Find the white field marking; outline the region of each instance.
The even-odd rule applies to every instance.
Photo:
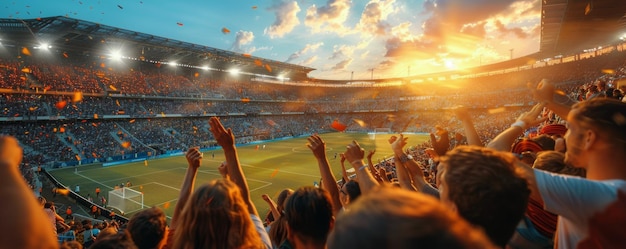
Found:
[[[164,187],[170,188],[180,192],[180,190],[181,189],[177,188],[167,185],[157,182],[149,182],[151,183],[146,183],[149,184],[155,184],[160,185]],[[143,185],[147,185],[145,184],[143,184]]]
[[[148,173],[136,175],[131,176],[133,177],[138,177],[155,174],[171,171],[176,170],[182,169],[186,170],[186,168],[180,167],[176,168],[172,168],[172,169],[156,171]],[[101,182],[100,182],[88,177],[81,174],[84,171],[80,171],[78,172],[74,172],[74,174],[78,175],[91,181],[105,186],[111,189],[113,189],[113,188]],[[122,180],[128,179],[130,176],[129,177],[119,178],[108,180],[104,182],[116,182]],[[99,170],[104,169],[106,168],[103,168],[99,169],[93,169],[89,171],[95,170]]]
[[[95,183],[102,185],[110,189],[113,189],[113,187],[108,186],[108,185],[101,182],[95,180],[89,177],[85,176],[78,172],[74,172],[75,174],[80,176]]]
[[[283,170],[279,170],[279,172],[283,172],[291,174],[306,176],[313,177],[317,179],[321,178],[320,177],[319,175],[314,175],[302,173],[287,171]],[[261,167],[253,166],[254,165],[239,163],[244,167],[256,168],[273,171],[273,169],[269,169]],[[218,162],[220,163],[224,161],[222,160],[208,160],[206,161]]]
[[[307,152],[308,153],[312,153],[310,149],[307,147],[305,152],[305,149],[301,149],[296,147],[293,147],[291,148],[292,152],[297,153],[303,153]],[[327,146],[326,151],[333,151],[333,148],[332,147],[328,147]]]

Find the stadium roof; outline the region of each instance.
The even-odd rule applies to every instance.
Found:
[[[541,21],[542,29],[540,47],[540,54],[545,57],[563,54],[580,53],[584,50],[617,43],[622,35],[626,32],[626,0],[543,0]]]
[[[236,65],[242,71],[259,74],[276,76],[287,73],[291,79],[306,78],[307,73],[316,69],[247,55],[152,35],[61,16],[23,20],[15,19],[0,19],[0,30],[3,45],[28,46],[37,46],[44,41],[60,50],[83,53],[108,54],[106,47],[124,47],[124,56],[150,61],[173,62],[180,64],[201,66],[207,64],[212,68],[223,70],[227,70]],[[109,46],[101,46],[104,42]]]

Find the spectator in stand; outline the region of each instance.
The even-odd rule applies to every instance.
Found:
[[[570,107],[570,101],[555,93],[554,85],[543,79],[532,92],[539,101],[546,102],[548,107],[558,115],[567,118],[568,130],[565,136],[566,146],[565,162],[587,170],[586,179],[576,177],[553,174],[537,169],[532,169],[522,164],[517,164],[518,170],[522,171],[529,182],[534,198],[543,202],[546,210],[558,215],[556,248],[626,248],[625,231],[621,228],[626,221],[623,210],[626,205],[626,128],[626,103],[607,98],[599,98],[577,103]],[[517,122],[502,134],[519,134],[538,122],[536,112],[531,111],[519,117]]]
[[[197,169],[200,165],[202,155],[197,148],[190,149],[186,156],[189,163],[188,172],[182,187],[179,202],[184,201],[184,207],[179,211],[179,205],[176,206],[175,213],[172,222],[174,231],[172,248],[202,248],[206,247],[225,248],[271,248],[271,243],[259,217],[256,207],[251,201],[247,182],[240,165],[234,141],[234,135],[231,129],[226,130],[217,118],[211,118],[209,122],[213,135],[218,143],[223,149],[225,154],[229,179],[215,180],[198,188],[195,192],[191,193]],[[181,213],[179,218],[177,212]]]
[[[286,222],[283,215],[284,211],[285,204],[288,197],[292,195],[294,191],[291,189],[284,189],[278,196],[276,205],[275,203],[274,205],[268,195],[267,201],[270,206],[272,217],[274,217],[274,221],[269,224],[268,234],[272,243],[275,249],[282,244],[287,237]]]
[[[100,238],[100,237],[89,247],[83,247],[90,249],[137,249],[137,246],[133,242],[129,234],[125,232],[115,234],[111,235]]]
[[[0,198],[4,204],[0,206],[0,241],[0,247],[7,248],[27,249],[32,248],[57,248],[59,245],[52,230],[46,225],[42,225],[46,218],[42,210],[42,206],[38,205],[31,189],[29,189],[19,171],[19,166],[22,160],[23,152],[16,139],[9,136],[0,136],[0,190]]]
[[[382,187],[362,197],[351,205],[350,209],[339,215],[335,226],[328,238],[328,249],[364,249],[387,248],[401,249],[418,248],[430,248],[453,249],[469,248],[480,249],[495,248],[482,231],[473,227],[460,217],[445,207],[436,199],[423,194],[395,188]]]
[[[515,159],[513,155],[489,149],[473,146],[460,146],[450,151],[440,158],[437,180],[442,202],[447,206],[456,211],[469,222],[484,229],[491,241],[499,246],[504,247],[514,233],[516,226],[522,218],[527,205],[530,192],[528,184],[524,178],[516,173],[514,166]]]
[[[327,237],[334,224],[333,208],[330,196],[327,191],[311,186],[298,188],[288,199],[285,205],[284,214],[287,225],[287,240],[278,248],[282,249],[293,248],[297,249],[306,248],[326,248],[326,243]]]
[[[167,233],[167,226],[165,213],[160,209],[156,207],[151,207],[153,208],[145,209],[133,215],[128,224],[127,230],[135,245],[140,249],[160,249],[164,244]]]

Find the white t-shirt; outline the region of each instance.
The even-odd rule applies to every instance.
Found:
[[[557,227],[557,242],[558,248],[576,248],[579,242],[589,237],[589,223],[591,218],[604,212],[608,206],[616,202],[618,190],[626,194],[626,181],[622,180],[613,180],[597,181],[576,177],[555,174],[535,169],[535,178],[546,210],[559,215]],[[618,222],[626,225],[626,220]],[[598,239],[602,240],[602,238],[593,238]]]

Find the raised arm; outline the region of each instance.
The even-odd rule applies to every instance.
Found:
[[[345,183],[350,180],[345,167],[345,161],[346,159],[344,154],[342,153],[340,154],[341,160],[340,158],[340,163],[342,170],[342,175],[344,183]]]
[[[538,118],[544,106],[543,104],[537,104],[528,112],[522,113],[512,125],[494,138],[486,147],[494,149],[501,151],[510,151],[512,145],[517,138],[522,135],[525,130],[529,128],[537,125],[542,122],[546,121],[546,118]]]
[[[308,139],[307,147],[312,151],[314,155],[318,162],[318,165],[322,179],[322,183],[321,184],[325,190],[326,190],[330,193],[333,204],[333,208],[335,215],[342,209],[342,205],[339,196],[339,192],[334,175],[331,169],[328,161],[326,155],[326,151],[325,142],[317,135],[311,135]]]
[[[483,146],[483,144],[475,128],[471,117],[466,107],[459,107],[455,109],[455,113],[458,118],[462,123],[463,129],[464,129],[468,144],[469,145]]]
[[[209,120],[210,130],[217,142],[222,148],[224,152],[226,160],[228,173],[230,180],[234,182],[240,189],[243,199],[248,206],[249,213],[259,216],[258,212],[253,202],[251,201],[249,189],[247,182],[239,161],[237,151],[235,145],[235,138],[231,129],[225,129],[217,117],[213,117]]]
[[[174,212],[171,221],[170,228],[175,229],[178,225],[178,219],[187,201],[192,194],[194,187],[198,169],[200,167],[202,156],[202,154],[197,147],[188,149],[185,155],[188,163],[187,170],[181,187],[178,200],[175,206]]]
[[[50,226],[42,225],[46,218],[42,208],[36,201],[32,191],[27,185],[19,170],[19,164],[21,163],[23,152],[16,139],[8,136],[0,136],[0,198],[3,203],[0,207],[0,244],[2,248],[58,248],[59,245]]]
[[[359,180],[359,186],[362,193],[365,194],[373,188],[378,185],[378,184],[369,171],[363,161],[364,155],[364,151],[356,141],[354,141],[348,145],[345,154],[346,158],[354,168],[356,173]]]
[[[535,99],[539,102],[545,103],[547,108],[553,111],[554,113],[562,118],[566,118],[567,117],[572,105],[577,102],[571,99],[563,93],[556,90],[555,85],[546,79],[542,79],[536,86],[529,84],[529,88],[530,88]]]
[[[391,145],[394,155],[398,162],[407,170],[407,174],[411,176],[415,190],[419,191],[421,192],[427,183],[424,178],[423,172],[417,162],[412,159],[405,153],[403,148],[407,143],[408,138],[405,138],[401,133],[399,138],[393,138],[396,136],[392,136],[389,141]]]
[[[278,220],[278,219],[281,215],[276,206],[276,203],[272,200],[270,196],[266,194],[264,194],[263,193],[262,198],[268,205],[273,216],[275,221]]]
[[[430,133],[431,143],[433,147],[433,148],[439,157],[445,155],[448,150],[450,146],[449,134],[448,131],[444,129],[439,126],[436,127],[437,131],[436,134],[440,136],[439,140],[438,141],[434,133]]]

